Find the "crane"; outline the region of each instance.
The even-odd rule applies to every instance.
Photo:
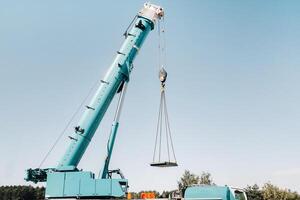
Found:
[[[109,170],[110,161],[119,124],[119,120],[127,85],[130,79],[130,74],[133,69],[133,62],[137,54],[150,31],[154,29],[155,24],[164,16],[164,11],[162,7],[145,2],[144,6],[138,13],[124,35],[125,39],[120,49],[117,53],[105,76],[101,81],[101,84],[91,100],[74,130],[73,135],[69,137],[71,142],[56,168],[47,168],[43,169],[39,168],[32,169],[32,168],[26,170],[25,180],[35,182],[46,182],[46,189],[45,196],[47,199],[70,198],[82,199],[109,198],[121,198],[126,196],[128,185],[128,180],[124,178],[120,170]],[[77,167],[96,131],[101,121],[113,99],[119,92],[120,94],[117,109],[112,125],[107,147],[107,153],[103,167],[99,177],[95,178],[94,172],[79,170]],[[114,173],[120,174],[120,178],[113,178],[112,175]]]

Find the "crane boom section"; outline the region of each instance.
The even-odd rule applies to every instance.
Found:
[[[58,168],[60,170],[74,170],[77,166],[85,151],[88,146],[106,111],[115,95],[122,84],[124,82],[129,80],[129,75],[133,67],[132,63],[138,51],[141,47],[146,37],[153,27],[153,22],[146,18],[139,16],[136,21],[135,24],[129,32],[122,46],[118,52],[114,60],[104,78],[101,82],[101,85],[90,102],[73,134],[71,143],[65,154],[60,161]]]
[[[94,173],[87,171],[78,170],[77,166],[85,152],[99,125],[114,97],[120,91],[124,92],[133,67],[133,62],[137,54],[148,34],[153,29],[156,22],[165,14],[161,7],[152,4],[146,3],[135,18],[130,29],[125,35],[125,40],[117,53],[104,78],[102,79],[99,87],[86,108],[74,131],[72,136],[70,136],[71,142],[56,168],[49,168],[43,169],[39,168],[26,170],[25,180],[35,182],[47,182],[45,197],[49,199],[74,198],[78,199],[113,198],[123,198],[127,194],[128,182],[123,176],[119,170],[108,170],[109,163],[113,148],[118,126],[119,112],[113,123],[111,135],[108,144],[108,153],[103,168],[103,172],[101,178],[96,178]],[[111,173],[118,173],[121,178],[112,178]]]

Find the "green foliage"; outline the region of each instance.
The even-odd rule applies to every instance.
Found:
[[[262,188],[263,199],[266,200],[274,200],[272,199],[281,200],[300,200],[300,196],[295,192],[291,192],[290,190],[284,189],[280,189],[280,188],[276,186],[271,184],[272,183],[266,183]]]
[[[200,177],[199,184],[210,185],[214,185],[212,177],[210,173],[208,172],[202,172],[201,176]]]
[[[262,192],[257,184],[252,185],[254,186],[248,186],[245,188],[246,194],[248,198],[248,200],[263,200],[263,196]]]
[[[182,176],[178,182],[178,189],[182,191],[183,190],[184,190],[189,186],[193,185],[194,184],[198,184],[200,179],[199,176],[192,173],[188,170],[185,170],[184,174]]]
[[[265,183],[261,190],[256,184],[252,186],[249,186],[245,189],[247,194],[248,200],[300,200],[300,195],[296,193],[286,189],[282,189],[270,183]]]
[[[35,187],[37,188],[30,186],[1,186],[0,189],[0,200],[43,200],[44,198],[45,192],[45,188],[43,187]]]
[[[178,182],[178,186],[179,190],[181,190],[187,188],[189,186],[196,184],[212,185],[214,184],[213,181],[211,174],[208,172],[201,172],[203,173],[199,176],[190,172],[189,170],[185,170],[184,174],[182,176]]]
[[[134,199],[139,199],[140,198],[139,193],[134,192],[130,192],[131,194],[131,198]]]

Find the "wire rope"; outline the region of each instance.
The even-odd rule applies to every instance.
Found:
[[[169,134],[170,134],[168,130],[167,124],[168,122],[167,115],[166,104],[166,100],[165,93],[163,93],[164,103],[164,110],[165,124],[166,138],[167,146],[168,160],[170,163],[170,157],[169,142]]]
[[[156,130],[155,143],[153,155],[153,166],[166,166],[164,167],[173,166],[177,166],[176,159],[173,142],[171,132],[168,113],[167,108],[165,92],[165,83],[167,76],[167,72],[165,71],[166,65],[166,46],[165,25],[164,18],[162,18],[161,22],[158,22],[158,65],[160,84],[160,101],[159,108],[157,125]],[[162,142],[166,142],[166,148],[162,146]],[[167,159],[162,163],[161,160],[166,158],[167,155]],[[167,153],[164,153],[166,149]],[[172,155],[171,153],[172,150]]]
[[[165,101],[165,106],[166,118],[167,120],[166,127],[168,127],[170,140],[172,150],[173,154],[173,155],[175,162],[177,162],[176,159],[174,147],[173,142],[171,131],[169,121],[168,113],[166,103]]]
[[[65,133],[66,131],[69,127],[71,123],[74,119],[87,100],[89,96],[90,96],[92,92],[99,83],[99,80],[97,80],[92,86],[89,91],[87,95],[80,104],[70,119],[67,124],[61,132],[53,144],[50,149],[46,154],[39,165],[39,169],[44,163],[49,156],[50,154],[56,146],[57,144]]]
[[[162,108],[161,110],[162,104],[162,100],[160,100],[159,112],[157,124],[156,134],[155,143],[153,158],[153,162],[155,161],[157,149],[157,145],[159,136],[160,125],[161,117],[162,113],[161,115]]]
[[[162,44],[163,48],[162,46],[162,65],[166,70],[166,52],[167,54],[166,49],[166,30],[165,19],[163,16],[162,21]]]

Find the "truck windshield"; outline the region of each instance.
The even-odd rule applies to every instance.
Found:
[[[246,199],[243,192],[239,191],[235,191],[235,199],[238,200],[246,200]]]

